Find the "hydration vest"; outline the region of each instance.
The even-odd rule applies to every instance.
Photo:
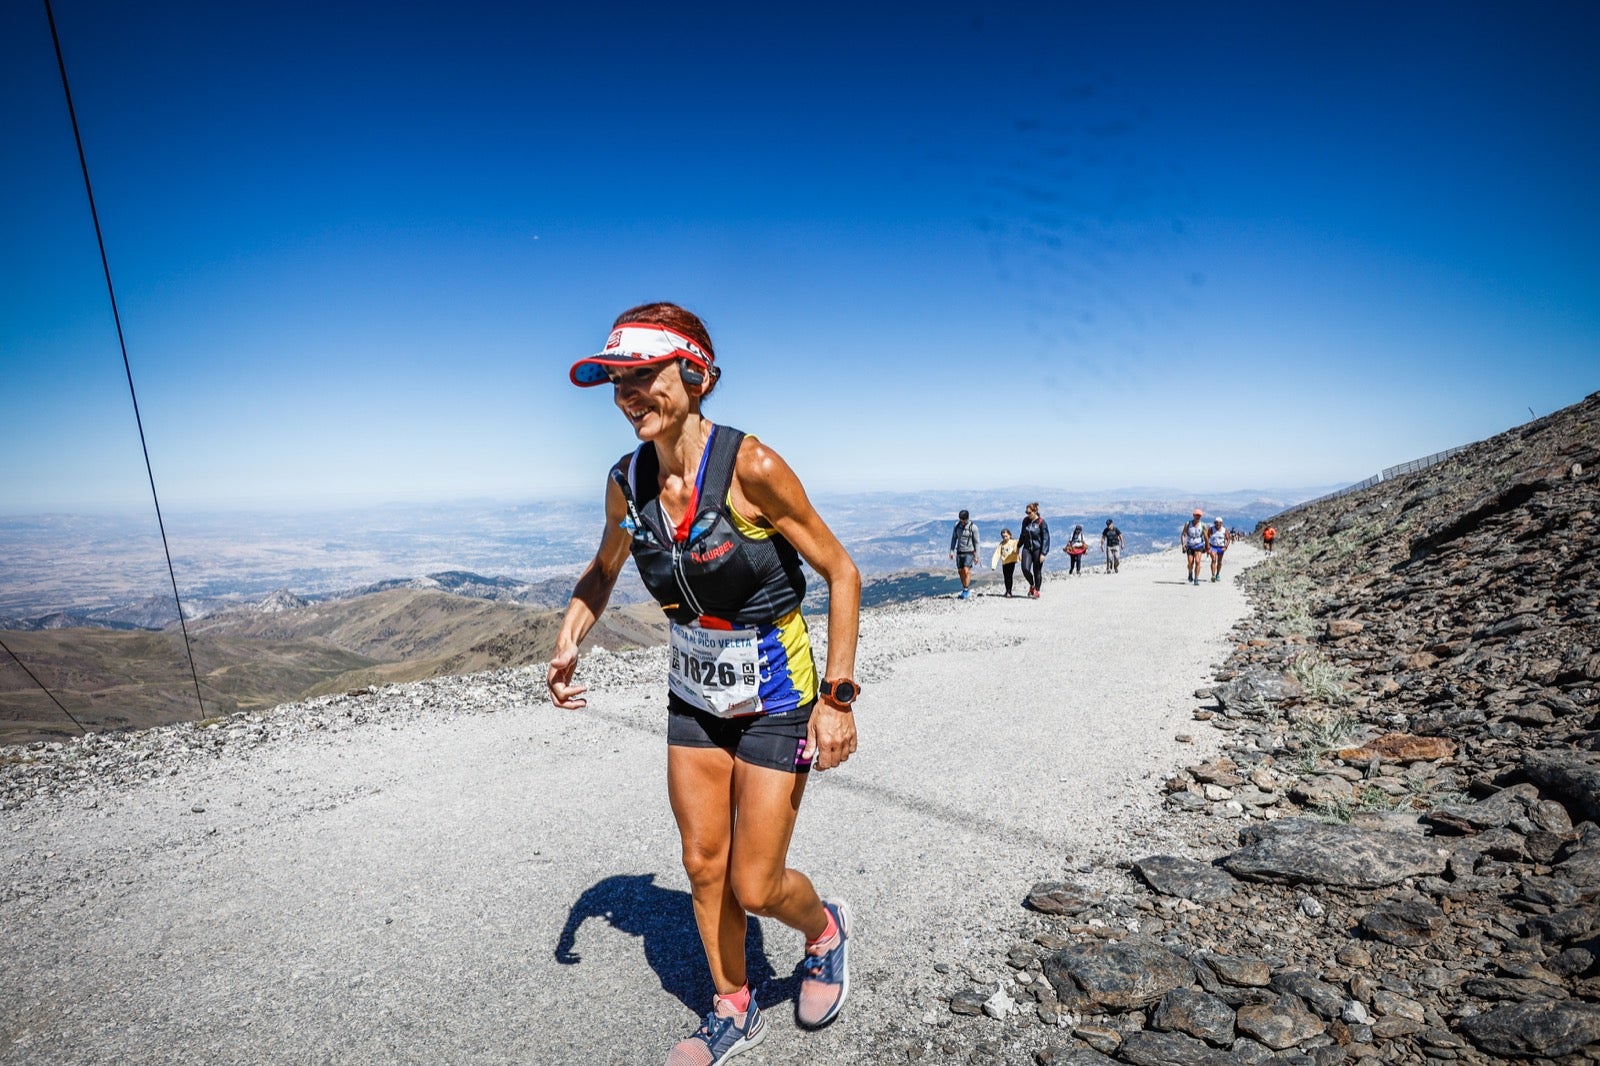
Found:
[[[631,535],[630,550],[644,584],[671,620],[682,625],[706,618],[740,627],[767,625],[797,609],[805,595],[805,581],[797,551],[775,530],[766,538],[749,538],[739,531],[730,515],[727,498],[744,432],[729,427],[714,426],[702,457],[689,514],[675,527],[660,506],[659,460],[654,446],[647,442],[613,468],[610,477],[620,488],[628,507],[621,527]]]

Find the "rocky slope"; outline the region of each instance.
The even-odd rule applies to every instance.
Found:
[[[1034,915],[1002,949],[1014,977],[996,986],[955,986],[934,1038],[906,1042],[908,1059],[931,1053],[971,1062],[1241,1064],[1600,1062],[1600,599],[1600,393],[1568,409],[1478,444],[1437,466],[1278,517],[1279,552],[1243,578],[1258,609],[1194,716],[1230,734],[1223,755],[1166,781],[1169,808],[1192,827],[1192,850],[1134,861],[1122,890],[1100,894],[1068,881],[1036,884],[1026,897]]]
[[[1337,1064],[1600,1062],[1600,598],[1594,572],[1600,492],[1600,395],[1474,447],[1436,467],[1280,517],[1280,551],[1244,578],[1257,607],[1212,685],[1198,692],[1193,731],[1220,730],[1224,752],[1165,781],[1165,804],[1186,846],[1131,858],[1123,870],[1068,859],[1080,881],[1018,882],[1019,919],[987,954],[941,963],[914,979],[943,984],[943,1003],[863,1033],[871,1062]],[[539,698],[538,671],[506,671],[340,695],[225,722],[18,751],[0,767],[0,806],[12,807],[172,772],[215,753],[412,714],[469,714]]]

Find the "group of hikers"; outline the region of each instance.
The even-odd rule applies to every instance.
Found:
[[[1036,600],[1040,595],[1044,559],[1050,548],[1049,526],[1040,515],[1038,502],[1028,503],[1019,537],[1013,538],[1010,528],[1004,529],[991,558],[991,569],[1002,569],[1006,598],[1013,597],[1013,575],[1019,560],[1029,587],[1027,595]],[[1207,526],[1203,509],[1195,508],[1190,521],[1179,530],[1179,542],[1185,554],[1187,581],[1199,586],[1203,562],[1209,561],[1210,581],[1219,581],[1226,548],[1246,535],[1228,528],[1219,515]],[[957,598],[968,599],[972,595],[971,574],[978,555],[979,532],[967,509],[961,509],[951,535],[949,555],[956,563],[961,588]],[[1099,537],[1099,545],[1105,554],[1105,573],[1119,573],[1124,536],[1109,517]],[[1082,573],[1082,559],[1090,548],[1081,524],[1075,526],[1063,551],[1069,558],[1069,575]],[[1266,555],[1272,555],[1277,531],[1270,525],[1262,533]]]
[[[1028,585],[1028,598],[1038,599],[1041,594],[1044,560],[1050,549],[1049,526],[1040,513],[1038,502],[1032,502],[1027,505],[1018,536],[1014,537],[1010,528],[1003,529],[1000,541],[992,553],[990,568],[1002,570],[1006,598],[1013,598],[1014,574],[1019,562]],[[971,573],[978,554],[979,532],[967,509],[962,509],[952,531],[949,554],[956,563],[961,586],[958,598],[967,600],[971,595]],[[1099,544],[1105,554],[1106,573],[1119,573],[1124,536],[1109,517],[1099,537]],[[1062,549],[1069,559],[1069,574],[1082,574],[1082,558],[1090,548],[1082,524],[1077,524]]]

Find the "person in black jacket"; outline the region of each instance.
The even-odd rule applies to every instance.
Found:
[[[1105,553],[1105,565],[1108,573],[1119,573],[1120,565],[1120,554],[1123,542],[1123,535],[1120,530],[1115,527],[1113,520],[1108,518],[1105,528],[1101,535],[1101,545]]]
[[[1024,577],[1029,582],[1029,598],[1039,598],[1041,593],[1043,562],[1049,550],[1049,532],[1047,524],[1040,514],[1038,502],[1031,502],[1027,506],[1019,537],[1021,545],[1021,560]]]

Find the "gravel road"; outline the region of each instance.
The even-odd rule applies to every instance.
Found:
[[[0,812],[0,1063],[651,1064],[689,1030],[710,999],[664,787],[662,653],[589,656],[579,671],[593,686],[589,711],[556,712],[540,699],[509,700],[467,678],[407,687],[364,726],[296,731],[290,739],[222,750],[129,785],[92,782]],[[812,779],[790,857],[825,893],[850,900],[856,921],[850,1006],[832,1029],[807,1035],[792,1024],[799,935],[771,922],[751,923],[752,975],[773,1030],[741,1063],[880,1063],[949,1011],[939,996],[1001,971],[1025,892],[1037,879],[1115,877],[1109,866],[1174,844],[1156,800],[1165,773],[1214,753],[1220,735],[1191,720],[1193,694],[1227,653],[1229,629],[1248,609],[1233,581],[1190,587],[1176,553],[1130,558],[1118,574],[1067,578],[1058,552],[1042,600],[1006,599],[988,583],[973,600],[938,599],[871,612],[862,619],[860,752],[844,767]],[[1229,553],[1230,577],[1257,555],[1243,545]],[[451,700],[471,702],[470,713],[434,714]],[[524,675],[523,692],[543,691],[539,671]]]

